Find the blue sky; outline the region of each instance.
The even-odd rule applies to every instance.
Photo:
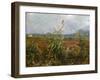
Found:
[[[26,34],[42,34],[54,32],[56,26],[57,29],[57,26],[61,25],[61,21],[64,20],[63,34],[71,34],[76,32],[81,29],[88,30],[89,30],[89,21],[90,23],[89,17],[91,16],[87,15],[75,15],[65,14],[67,15],[59,14],[50,14],[40,13],[36,13],[32,12],[34,13],[26,13]]]

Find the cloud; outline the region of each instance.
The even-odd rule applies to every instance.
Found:
[[[61,21],[63,18],[64,22],[64,32],[62,33],[66,34],[70,34],[73,33],[82,28],[86,28],[86,25],[88,30],[89,28],[88,29],[89,25],[89,16],[81,15],[65,15],[51,14],[36,13],[27,13],[26,16],[26,33],[29,34],[37,34],[35,33],[40,34],[45,34],[43,33],[53,32],[55,27],[61,24]]]

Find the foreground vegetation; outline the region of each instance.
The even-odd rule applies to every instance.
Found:
[[[43,35],[39,36],[34,35],[31,37],[26,36],[26,65],[27,67],[40,66],[51,66],[66,65],[84,64],[89,64],[89,40],[87,38],[81,37],[71,39],[67,38],[64,38],[64,36],[56,34],[54,34],[56,35],[52,34],[47,35],[49,34],[42,36]]]

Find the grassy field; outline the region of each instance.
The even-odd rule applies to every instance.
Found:
[[[34,35],[31,37],[26,36],[26,67],[42,66],[52,66],[67,65],[72,65],[85,64],[89,64],[89,40],[87,39],[80,38],[76,39],[72,38],[74,39],[64,38],[62,39],[61,37],[56,35],[52,36],[41,36],[43,35],[39,36]]]

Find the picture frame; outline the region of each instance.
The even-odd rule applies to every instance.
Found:
[[[22,2],[13,2],[11,5],[11,76],[16,78],[31,77],[49,76],[53,76],[66,75],[80,74],[97,73],[97,48],[98,50],[97,43],[97,7],[95,6],[87,6],[75,5],[55,4],[40,3]],[[32,44],[36,44],[34,43],[38,44],[38,48],[40,44],[44,45],[43,48],[47,45],[47,46],[53,44],[57,45],[56,49],[55,49],[60,55],[60,57],[58,57],[54,58],[54,54],[52,59],[51,61],[51,57],[47,57],[48,55],[49,54],[45,54],[40,56],[40,54],[36,47],[35,45],[35,50]],[[63,34],[63,45],[64,50],[62,50],[61,46],[61,44],[59,49],[58,47],[60,42],[59,41],[62,37],[57,38],[56,33],[58,36],[59,32]],[[67,58],[65,58],[64,52],[61,51],[66,51],[65,54],[67,54],[69,49],[69,52],[73,58],[68,60],[69,56],[67,55]],[[54,53],[55,53],[52,48],[51,52],[50,49],[48,53],[50,52],[49,56],[53,56],[51,54]],[[79,53],[83,53],[80,58],[77,51],[74,55],[75,51],[76,50],[80,50],[79,51]],[[34,57],[34,55],[30,56],[31,52],[33,54],[37,53],[36,55],[39,53],[39,55]],[[58,26],[59,22],[62,27],[50,27],[53,26],[57,25]],[[46,51],[43,51],[40,47],[39,49],[41,53],[45,53]],[[55,42],[48,44],[51,39],[54,39],[50,42]],[[72,44],[76,45],[74,48],[69,46],[75,46]],[[84,45],[88,44],[88,47],[84,46]],[[83,29],[80,32],[79,29]],[[48,40],[48,36],[51,38]],[[30,42],[32,38],[32,42],[30,44]],[[46,47],[46,50],[50,48]],[[74,52],[71,52],[72,48]],[[64,56],[62,59],[61,55]],[[70,26],[68,27],[66,29],[66,26]],[[82,31],[85,30],[83,34]],[[48,41],[48,42],[46,43],[46,39]],[[78,42],[80,44],[75,44]],[[26,47],[30,47],[29,49]],[[35,58],[37,59],[33,59],[33,57]],[[75,31],[79,30],[78,31],[78,32]],[[85,31],[88,30],[88,32]],[[54,36],[53,37],[53,38],[50,37]],[[77,54],[76,58],[75,56]],[[54,32],[52,31],[55,30]],[[38,40],[37,38],[38,35]],[[76,40],[78,39],[79,41]],[[82,44],[81,46],[79,45]],[[37,50],[38,52],[35,51]],[[84,54],[86,53],[87,55]]]

